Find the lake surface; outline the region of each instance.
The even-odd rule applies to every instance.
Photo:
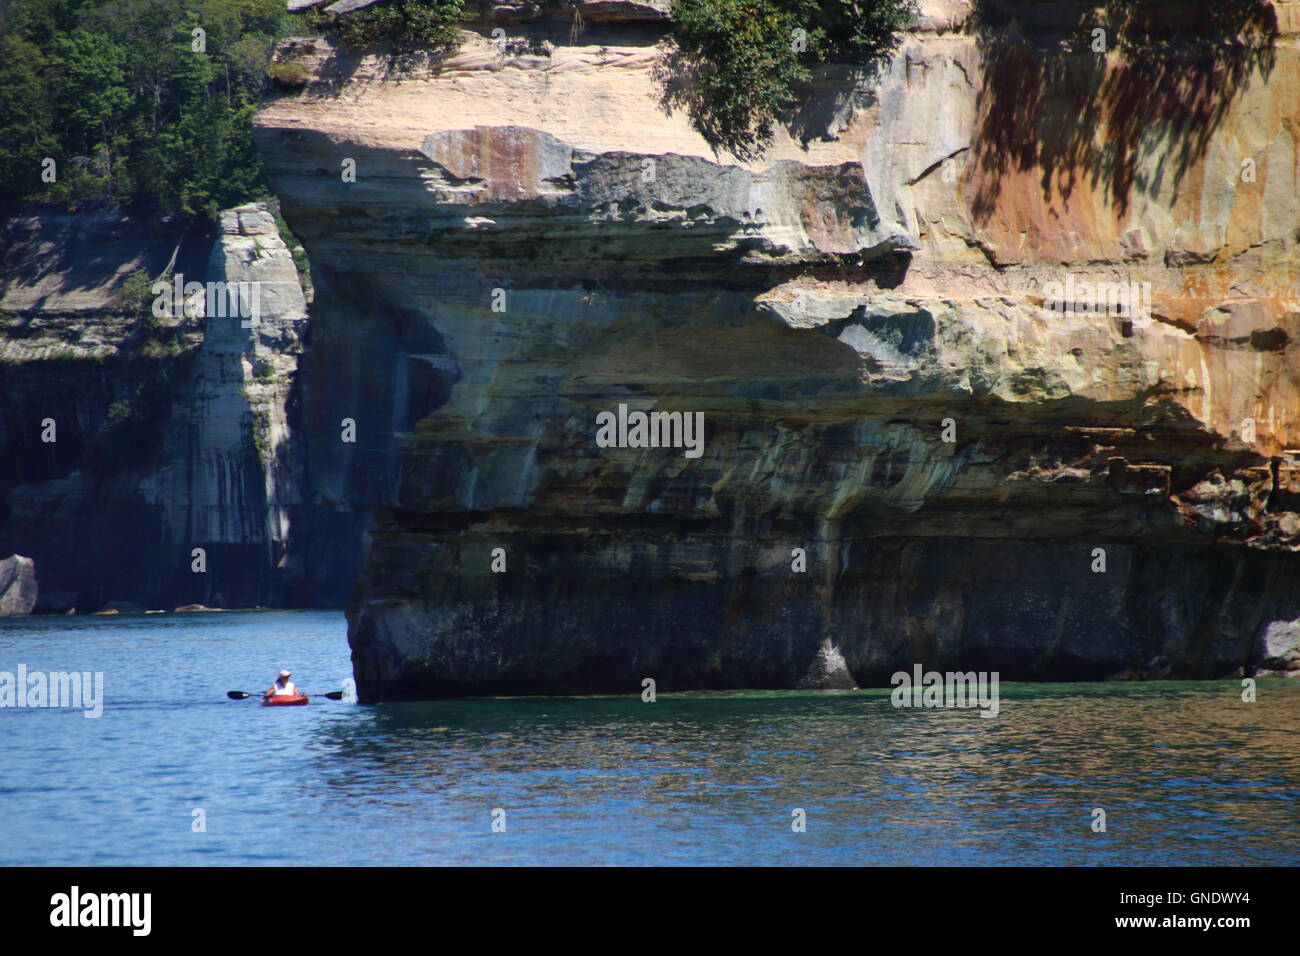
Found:
[[[227,690],[261,691],[285,665],[308,691],[339,690],[351,673],[343,615],[335,612],[235,612],[147,616],[0,619],[0,671],[102,671],[106,703],[98,720],[73,709],[0,709],[0,864],[181,865],[336,864],[1297,864],[1300,852],[1300,680],[1260,680],[1257,703],[1242,703],[1240,682],[1112,684],[1002,684],[999,716],[981,719],[977,710],[894,709],[887,690],[663,694],[652,704],[638,697],[498,699],[363,706],[345,702],[275,710],[224,698]],[[1092,832],[1094,807],[1106,811],[1106,833]],[[794,809],[806,811],[806,833],[790,829]],[[505,833],[491,830],[496,808],[504,811]],[[207,829],[195,833],[196,808]]]

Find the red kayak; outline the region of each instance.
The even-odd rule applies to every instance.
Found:
[[[263,706],[284,706],[307,705],[309,702],[309,695],[296,694],[294,695],[277,695],[269,697],[264,697],[261,702]]]

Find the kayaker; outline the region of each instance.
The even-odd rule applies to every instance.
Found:
[[[275,681],[264,695],[264,697],[281,696],[294,696],[298,694],[295,684],[291,680],[291,672],[287,669],[281,671]]]

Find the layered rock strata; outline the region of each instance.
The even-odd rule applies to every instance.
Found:
[[[314,436],[357,422],[358,442],[314,442],[315,469],[341,478],[328,494],[377,516],[349,613],[355,671],[363,701],[484,693],[636,693],[647,676],[664,689],[878,684],[908,665],[1000,671],[1004,679],[1213,676],[1294,668],[1300,585],[1300,288],[1300,62],[1296,3],[1257,4],[1228,43],[1177,9],[1114,25],[1103,54],[1060,24],[1085,24],[1083,4],[985,4],[978,22],[963,3],[926,3],[916,29],[877,76],[827,69],[766,156],[750,163],[714,153],[682,116],[661,110],[654,81],[659,26],[612,22],[564,35],[556,21],[511,22],[521,55],[502,55],[485,20],[446,59],[410,64],[305,40],[280,51],[313,70],[314,83],[264,106],[257,135],[288,217],[311,253],[317,289],[303,413]],[[672,447],[602,447],[596,416],[622,407],[628,412],[703,413],[706,440],[699,458]]]
[[[291,431],[307,307],[294,263],[266,206],[258,204],[224,212],[215,237],[177,234],[163,226],[105,213],[33,216],[11,222],[4,238],[5,274],[0,310],[5,326],[0,443],[5,449],[0,543],[35,557],[49,599],[37,610],[94,612],[111,600],[167,609],[183,603],[248,606],[319,601],[318,585],[329,584],[332,558],[313,535],[304,456]],[[154,288],[127,293],[132,275],[164,279],[168,289],[158,309]],[[336,601],[357,564],[344,557],[342,569],[324,597]],[[203,291],[191,300],[169,294],[174,284],[195,284]],[[242,304],[226,295],[232,286],[257,297]]]

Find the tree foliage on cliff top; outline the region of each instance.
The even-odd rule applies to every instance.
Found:
[[[329,29],[346,45],[358,47],[381,42],[390,44],[395,52],[404,53],[421,49],[451,46],[456,42],[458,32],[455,25],[463,16],[464,0],[388,0],[339,17]]]
[[[774,121],[799,101],[798,87],[811,78],[811,69],[818,64],[832,62],[869,65],[893,52],[900,32],[918,12],[914,0],[672,0],[673,26],[667,55],[657,72],[667,107],[684,107],[694,127],[712,144],[745,159],[759,154],[772,142]]]
[[[914,0],[673,0],[668,54],[657,71],[667,108],[685,108],[693,126],[713,144],[743,158],[759,154],[771,143],[773,121],[799,100],[798,87],[809,80],[815,64],[833,62],[867,65],[889,54],[897,44],[898,34],[918,12]],[[399,53],[454,45],[457,21],[464,17],[465,0],[389,0],[333,19],[317,11],[315,24],[352,48],[385,42]]]
[[[0,0],[0,159],[0,212],[9,212],[22,201],[54,202],[74,208],[93,201],[111,200],[166,216],[214,218],[216,211],[264,194],[262,167],[251,140],[251,117],[259,100],[271,47],[290,22],[281,0]],[[56,182],[42,181],[43,161],[55,160]],[[194,29],[203,29],[203,49],[196,51]]]

